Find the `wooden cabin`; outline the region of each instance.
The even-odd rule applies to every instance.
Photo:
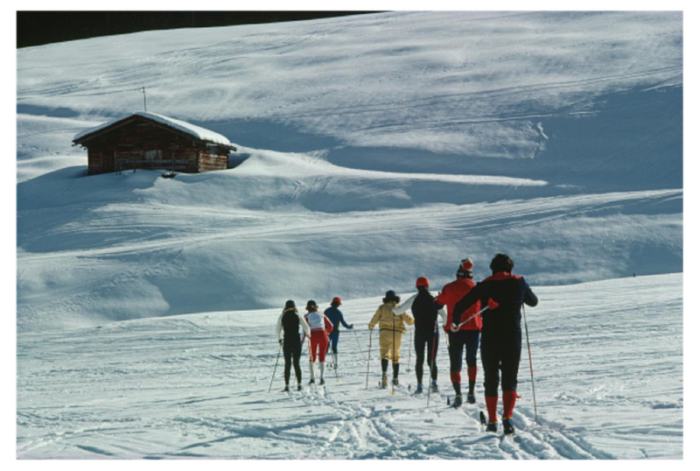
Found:
[[[74,137],[73,144],[86,148],[88,153],[88,175],[140,169],[162,169],[173,170],[185,173],[195,173],[226,169],[228,164],[228,153],[237,149],[226,137],[203,128],[178,120],[149,112],[138,112],[127,117],[118,119],[84,131]]]

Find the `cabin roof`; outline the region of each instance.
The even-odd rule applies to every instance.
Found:
[[[155,113],[147,112],[137,112],[127,116],[118,118],[88,129],[82,131],[74,136],[73,142],[77,144],[89,137],[114,125],[137,116],[163,125],[191,136],[196,139],[206,142],[216,144],[236,150],[236,147],[224,136],[204,128],[179,120]]]

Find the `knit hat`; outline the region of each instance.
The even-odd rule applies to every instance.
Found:
[[[340,305],[342,304],[341,299],[340,297],[334,297],[332,300],[331,304],[333,305],[334,304]]]
[[[473,263],[470,257],[462,260],[456,274],[456,278],[470,278],[473,276],[472,271],[473,267]]]
[[[416,286],[417,288],[424,287],[429,287],[429,281],[427,277],[421,276],[416,281]]]
[[[285,306],[285,310],[291,308],[296,308],[295,302],[292,300],[287,300]]]

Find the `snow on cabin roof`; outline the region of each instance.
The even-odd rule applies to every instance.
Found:
[[[115,119],[97,126],[85,130],[75,135],[72,141],[76,142],[92,134],[133,116],[139,116],[159,123],[189,135],[197,139],[204,141],[235,148],[235,147],[225,136],[195,125],[176,119],[150,112],[137,112],[128,116]]]

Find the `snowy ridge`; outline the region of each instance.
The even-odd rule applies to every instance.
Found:
[[[257,176],[276,177],[283,174],[285,178],[299,178],[306,179],[313,177],[352,179],[424,181],[434,183],[455,183],[469,185],[504,186],[508,187],[535,186],[539,187],[548,185],[547,181],[498,176],[480,175],[456,175],[433,173],[412,173],[380,171],[346,168],[335,165],[325,160],[323,155],[312,155],[293,153],[283,153],[240,147],[240,152],[249,154],[255,157],[243,162],[237,169],[236,173],[242,176]]]

